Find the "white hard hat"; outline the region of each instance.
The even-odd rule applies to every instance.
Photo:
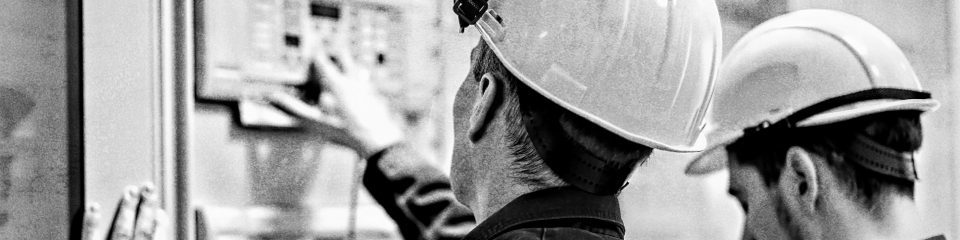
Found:
[[[458,0],[453,8],[461,17],[461,28],[474,24],[485,40],[508,70],[529,87],[564,108],[628,140],[658,149],[672,151],[700,151],[706,146],[699,138],[721,51],[721,33],[719,17],[714,0],[644,0],[622,1],[544,0],[465,0]]]
[[[830,124],[878,113],[897,111],[931,111],[940,106],[922,88],[906,57],[890,38],[874,26],[859,18],[845,13],[829,10],[802,10],[771,19],[747,33],[728,53],[721,66],[714,98],[707,116],[707,140],[711,147],[699,155],[687,168],[687,174],[704,174],[725,168],[727,164],[726,146],[743,136],[745,131],[774,127],[800,128]]]

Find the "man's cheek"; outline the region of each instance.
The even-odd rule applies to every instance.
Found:
[[[453,114],[454,126],[464,125],[471,110],[473,105],[467,89],[461,88],[458,92],[454,99]]]

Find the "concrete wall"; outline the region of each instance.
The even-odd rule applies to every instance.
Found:
[[[68,151],[67,136],[67,94],[65,0],[13,0],[0,2],[0,127],[2,131],[0,138],[0,239],[65,239],[68,231],[67,170]]]

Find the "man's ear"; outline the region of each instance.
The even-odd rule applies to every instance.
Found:
[[[800,214],[808,216],[812,214],[816,211],[816,203],[819,196],[818,174],[813,161],[813,157],[811,153],[800,147],[794,146],[789,149],[786,154],[786,162],[778,184],[779,191],[787,208],[795,214]]]
[[[469,137],[472,142],[478,142],[486,131],[487,127],[494,118],[499,99],[502,92],[501,79],[497,79],[492,73],[486,73],[481,77],[477,86],[478,86],[479,93],[476,95],[478,99],[476,100],[473,112],[470,118],[470,127],[468,131]]]

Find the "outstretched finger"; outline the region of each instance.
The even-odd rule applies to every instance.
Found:
[[[316,66],[316,70],[319,70],[319,77],[321,77],[321,81],[325,81],[341,79],[344,74],[344,70],[341,69],[342,63],[339,58],[336,64],[330,55],[329,55],[321,49],[315,53],[313,64]]]
[[[135,227],[134,230],[134,240],[153,240],[156,232],[157,221],[156,220],[156,212],[159,207],[159,201],[153,185],[147,182],[140,190],[140,202],[137,214]]]
[[[110,239],[115,240],[127,240],[133,238],[133,231],[136,215],[136,211],[139,199],[138,192],[136,188],[137,187],[129,186],[125,189],[123,197],[118,207],[117,213],[113,222],[113,229],[110,235]]]
[[[351,29],[353,29],[353,14],[343,14],[345,15],[338,20],[338,29],[342,30],[333,36],[332,46],[330,50],[331,54],[333,54],[341,64],[346,72],[354,70],[356,65],[350,50],[352,46],[351,37]],[[353,6],[345,6],[343,11],[352,11]]]
[[[353,55],[350,44],[345,46],[339,47],[335,49],[331,50],[331,54],[337,62],[344,72],[351,72],[357,70],[357,62]]]
[[[81,240],[99,240],[104,239],[103,229],[99,229],[102,216],[100,212],[100,207],[98,203],[93,203],[85,208],[83,218],[83,222],[81,234]]]

